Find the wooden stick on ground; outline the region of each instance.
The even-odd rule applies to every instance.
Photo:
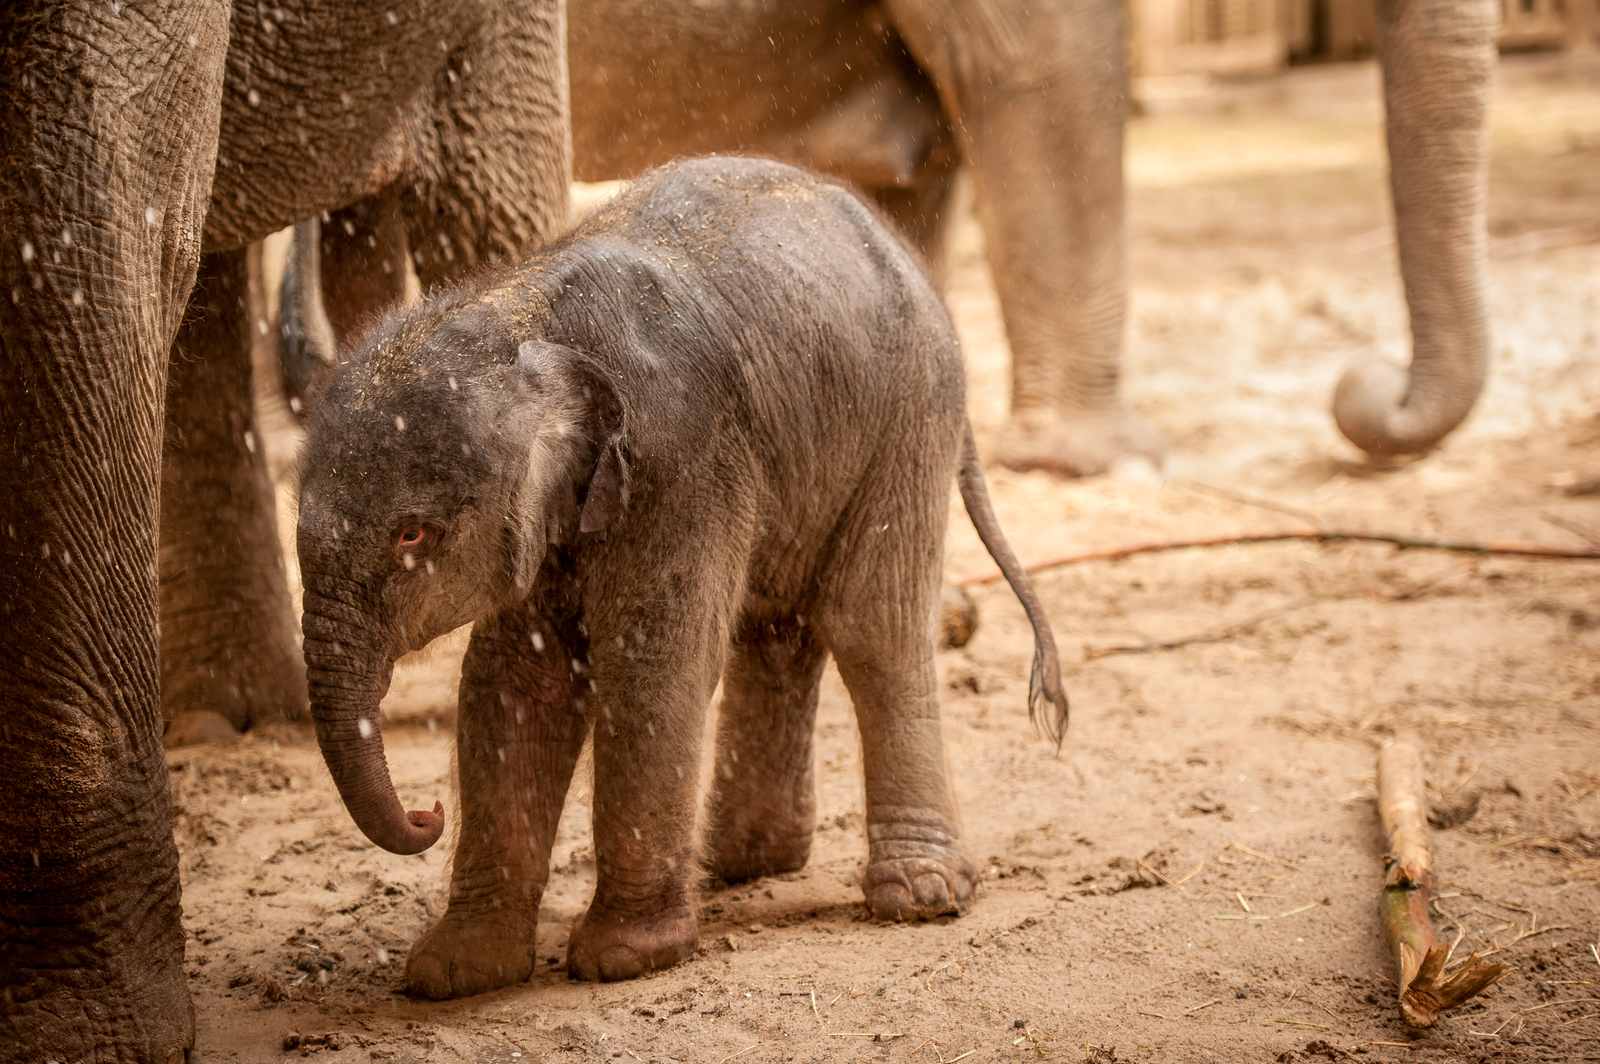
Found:
[[[1442,977],[1451,949],[1439,941],[1430,922],[1429,905],[1432,883],[1432,857],[1426,842],[1423,776],[1415,743],[1403,739],[1392,742],[1379,753],[1378,764],[1379,812],[1388,841],[1385,884],[1381,906],[1384,934],[1398,968],[1399,1001],[1403,1018],[1414,1027],[1432,1027],[1440,1013],[1473,997],[1502,976],[1506,966],[1480,962],[1474,954],[1448,979]]]

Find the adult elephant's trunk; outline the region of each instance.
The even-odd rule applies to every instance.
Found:
[[[1379,38],[1387,111],[1387,137],[1401,271],[1410,311],[1414,354],[1409,373],[1392,363],[1373,361],[1350,367],[1336,389],[1333,412],[1341,431],[1357,446],[1374,455],[1412,454],[1429,450],[1469,414],[1481,391],[1487,374],[1489,347],[1486,264],[1487,111],[1495,63],[1499,0],[1379,0]]]
[[[436,802],[433,812],[403,810],[387,770],[379,721],[379,706],[388,686],[394,659],[376,643],[367,612],[308,589],[305,596],[304,649],[312,715],[321,752],[350,815],[366,836],[378,846],[398,854],[414,854],[429,848],[443,833],[443,803]]]

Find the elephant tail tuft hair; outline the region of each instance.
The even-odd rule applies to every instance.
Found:
[[[1036,727],[1041,726],[1059,749],[1064,739],[1068,720],[1069,700],[1061,680],[1058,651],[1049,622],[1030,579],[1007,542],[995,516],[969,421],[964,421],[959,486],[964,505],[981,540],[1022,604],[1034,632],[1035,648],[1030,679],[1029,715]],[[1047,702],[1054,712],[1044,709]],[[1049,714],[1041,721],[1041,713]]]

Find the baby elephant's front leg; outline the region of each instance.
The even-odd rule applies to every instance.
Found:
[[[597,888],[588,912],[572,933],[568,954],[568,974],[575,979],[608,981],[632,978],[676,965],[692,955],[698,944],[698,927],[690,896],[698,869],[695,852],[696,799],[704,716],[716,674],[696,644],[710,644],[674,625],[643,619],[621,629],[636,633],[619,648],[614,638],[595,638],[593,711],[595,776],[593,828],[597,867]]]
[[[575,637],[530,610],[517,608],[476,626],[463,666],[457,748],[462,816],[446,914],[414,946],[406,964],[406,984],[412,994],[437,999],[469,996],[527,980],[534,967],[537,912],[549,875],[549,859],[560,814],[586,730],[583,712],[576,706],[570,662],[578,647]]]

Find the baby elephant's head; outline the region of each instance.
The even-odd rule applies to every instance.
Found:
[[[550,545],[607,527],[627,506],[626,413],[606,372],[579,351],[517,333],[480,304],[442,314],[414,313],[379,328],[330,384],[314,415],[302,456],[298,549],[304,588],[304,649],[316,733],[329,769],[353,818],[371,840],[394,853],[417,853],[435,842],[443,828],[441,804],[432,812],[403,812],[387,772],[377,714],[396,658],[462,625],[497,612],[528,594]]]

